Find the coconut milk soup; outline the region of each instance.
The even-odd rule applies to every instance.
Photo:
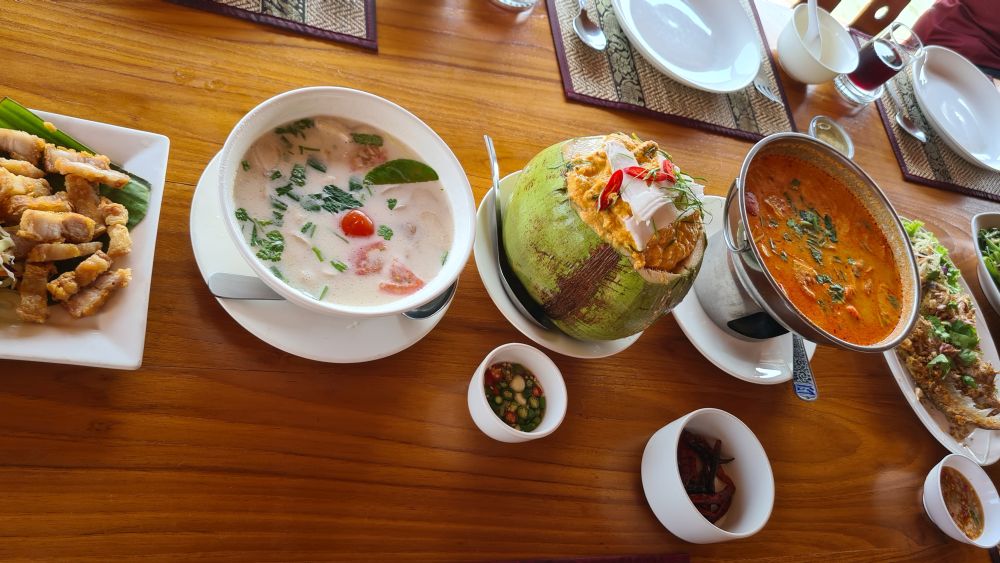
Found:
[[[449,204],[434,169],[421,162],[411,149],[398,140],[371,126],[326,116],[322,116],[290,122],[259,138],[246,152],[237,173],[233,196],[238,220],[247,244],[275,275],[293,287],[321,301],[346,305],[365,306],[384,304],[416,292],[441,270],[452,242],[452,219]]]

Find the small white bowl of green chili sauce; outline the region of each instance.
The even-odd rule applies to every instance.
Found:
[[[468,393],[468,405],[473,421],[480,430],[495,440],[512,443],[522,442],[536,439],[549,435],[561,424],[567,410],[567,391],[560,371],[548,356],[536,348],[524,344],[513,343],[500,346],[489,353],[477,369],[470,382]]]
[[[956,540],[984,548],[990,548],[1000,542],[1000,497],[988,474],[976,463],[963,455],[949,454],[930,471],[925,481],[923,491],[923,502],[925,510],[932,521],[946,534]]]

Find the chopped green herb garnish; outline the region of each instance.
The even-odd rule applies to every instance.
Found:
[[[321,291],[317,299],[321,301],[323,300],[329,289],[328,286],[324,286]]]
[[[449,253],[449,251],[445,251],[442,256],[441,261],[441,262],[442,267],[445,263],[448,257]]]
[[[796,178],[793,178],[790,182],[790,186],[794,188],[796,188],[800,186],[800,180]]]
[[[310,156],[307,160],[307,165],[321,172],[326,173],[327,169],[326,165],[321,162],[313,156]]]
[[[828,275],[822,274],[817,274],[816,277],[817,282],[821,284],[826,284],[831,283],[831,279]]]
[[[387,206],[389,210],[393,210],[396,207],[397,203],[397,199],[392,198],[388,198],[390,199],[387,199]]]
[[[349,241],[344,237],[335,232],[333,234],[338,238],[342,240],[345,243],[349,244]]]
[[[271,173],[270,178],[271,180],[275,180],[280,178],[282,177],[282,173],[280,170],[276,169]]]
[[[241,160],[241,165],[244,171],[249,171],[250,169],[250,163],[246,160]]]
[[[321,150],[318,148],[305,146],[303,145],[298,145],[299,149],[299,154],[304,154],[304,152],[318,152]]]
[[[831,296],[831,301],[837,303],[841,303],[845,301],[845,291],[844,287],[840,285],[835,283],[831,283],[828,289]]]
[[[345,272],[348,268],[348,266],[344,263],[340,261],[334,260],[329,262],[334,268],[340,272]]]
[[[362,190],[364,186],[362,182],[359,178],[353,176],[349,178],[349,191],[353,192]]]
[[[393,234],[393,230],[389,227],[385,225],[380,225],[377,231],[377,235],[388,241],[392,238]]]
[[[284,250],[284,238],[281,232],[275,230],[268,232],[264,238],[260,240],[259,244],[260,248],[256,255],[260,260],[275,262],[280,261],[282,253]]]
[[[310,118],[305,118],[293,122],[275,129],[275,133],[281,135],[288,134],[305,138],[304,130],[311,128],[315,125],[314,120]]]
[[[304,166],[300,164],[295,164],[292,169],[290,176],[290,182],[296,186],[301,187],[305,186],[306,180],[306,170]]]
[[[287,280],[280,270],[275,266],[270,266],[270,270],[275,276],[276,277],[281,280],[287,282]]]
[[[927,367],[930,368],[940,367],[940,369],[943,375],[951,371],[952,367],[952,362],[945,354],[939,354],[927,363]]]
[[[376,134],[356,133],[351,133],[352,140],[357,144],[380,147],[385,143],[382,137]]]
[[[324,261],[324,258],[320,249],[315,246],[312,246],[311,249],[314,254],[320,262]]]
[[[281,211],[287,210],[287,206],[288,205],[273,197],[271,197],[271,204],[272,208]]]
[[[960,363],[964,366],[968,366],[972,365],[976,361],[978,357],[978,353],[973,349],[964,349],[959,352],[958,357]]]
[[[235,210],[235,216],[238,221],[244,222],[249,220],[249,216],[245,208],[239,208]]]
[[[334,213],[338,213],[346,210],[358,208],[362,206],[363,203],[350,194],[331,184],[323,187],[323,192],[321,196],[322,202],[321,207],[327,211]]]
[[[306,222],[301,229],[301,233],[302,233],[310,237],[310,238],[314,236],[316,229],[316,225],[311,222]]]
[[[899,307],[899,301],[894,295],[888,294],[887,299],[889,303],[893,308],[898,309]]]

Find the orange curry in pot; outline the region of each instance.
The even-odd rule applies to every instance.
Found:
[[[881,341],[890,335],[900,320],[902,312],[900,274],[887,239],[861,201],[844,185],[817,167],[801,160],[779,155],[764,155],[753,163],[745,180],[746,191],[745,200],[751,235],[768,271],[795,308],[818,327],[843,340],[858,345],[870,345]]]

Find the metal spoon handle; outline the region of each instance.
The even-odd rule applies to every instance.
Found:
[[[793,348],[793,376],[792,381],[795,394],[801,399],[807,401],[815,401],[818,397],[818,390],[812,373],[808,356],[805,347],[803,338],[799,334],[792,332]]]

